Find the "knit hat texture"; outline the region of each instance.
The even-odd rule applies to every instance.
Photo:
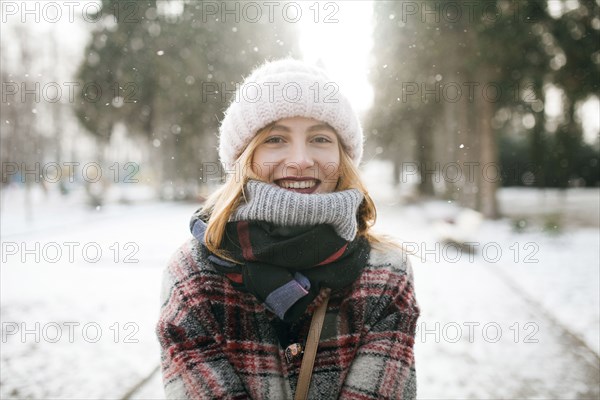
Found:
[[[297,117],[306,117],[325,122],[335,129],[343,146],[355,165],[359,165],[363,151],[363,131],[359,120],[349,101],[341,92],[338,84],[327,76],[323,69],[292,58],[286,58],[265,63],[254,70],[237,89],[235,95],[226,112],[219,130],[219,157],[225,168],[231,171],[236,160],[259,130],[271,123],[284,118]]]

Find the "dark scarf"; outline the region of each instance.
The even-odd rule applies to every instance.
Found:
[[[339,235],[331,224],[323,224],[296,226],[284,226],[267,221],[249,220],[228,222],[221,247],[235,260],[242,264],[233,263],[210,254],[208,258],[217,271],[228,277],[236,288],[252,293],[255,297],[282,320],[291,323],[298,319],[318,294],[321,288],[342,289],[353,283],[360,274],[368,259],[370,248],[367,240],[363,237],[355,237],[351,240],[346,240]],[[197,212],[192,219],[190,227],[195,238],[204,246],[204,234],[207,225],[208,217]],[[283,196],[308,196],[281,189]],[[353,213],[346,218],[356,218],[356,208]]]

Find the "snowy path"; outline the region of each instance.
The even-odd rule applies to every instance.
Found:
[[[462,398],[478,399],[487,398],[596,399],[600,396],[600,374],[598,357],[580,342],[565,334],[564,326],[548,318],[533,304],[524,301],[523,293],[515,290],[501,279],[492,268],[481,263],[456,265],[441,263],[416,266],[417,293],[423,312],[419,325],[420,330],[415,346],[419,384],[419,399]]]
[[[196,207],[192,205],[151,203],[133,206],[125,213],[123,207],[108,207],[91,220],[77,217],[77,208],[64,214],[65,224],[38,226],[36,232],[13,228],[2,221],[3,260],[1,274],[1,301],[2,338],[0,392],[1,398],[107,398],[160,399],[163,395],[159,372],[155,372],[159,361],[158,344],[153,332],[159,306],[158,297],[161,273],[169,256],[188,236],[186,222]],[[486,399],[497,398],[583,399],[600,397],[600,371],[597,353],[598,323],[598,259],[598,232],[579,231],[556,238],[536,237],[541,263],[529,265],[512,262],[509,256],[491,264],[478,254],[471,261],[465,252],[459,262],[451,262],[452,252],[435,249],[435,236],[428,219],[439,210],[425,205],[403,207],[393,206],[384,200],[379,205],[379,228],[417,246],[425,261],[412,257],[418,299],[422,310],[415,348],[417,360],[419,399],[468,398]],[[481,242],[494,238],[508,255],[513,238],[503,223],[484,224],[479,234]],[[5,253],[7,243],[32,249],[37,241],[46,254],[38,263],[32,255]],[[574,277],[555,268],[563,247],[577,259]],[[79,242],[70,261],[65,243]],[[59,262],[49,262],[57,248],[64,252]],[[102,257],[96,257],[92,250],[101,248]],[[88,255],[81,251],[88,244]]]
[[[497,259],[491,250],[485,256],[456,252],[456,247],[440,245],[436,250],[434,230],[426,221],[436,214],[444,214],[437,204],[434,208],[417,206],[402,208],[391,206],[380,206],[380,229],[404,240],[406,247],[417,245],[418,258],[413,258],[417,295],[422,311],[415,347],[418,376],[418,396],[422,399],[481,399],[485,398],[596,399],[600,397],[600,361],[596,352],[565,333],[565,323],[561,322],[551,312],[546,316],[536,302],[526,301],[533,298],[514,283],[515,277],[508,274],[512,266],[520,268],[522,274],[533,273],[533,280],[539,271],[528,269],[529,264],[515,263],[508,251],[513,243],[500,234],[504,225],[500,223],[485,223],[476,239],[480,249],[488,242],[504,250],[506,257]],[[588,252],[590,257],[599,252],[596,232],[596,248],[586,248],[587,243],[581,243],[577,250]],[[540,257],[548,251],[548,240],[538,239]],[[593,298],[598,292],[598,284],[592,284],[585,294]],[[596,319],[599,312],[597,304],[587,304]],[[586,266],[597,271],[599,263]],[[546,265],[548,273],[553,274],[552,265]],[[597,324],[594,337],[598,338]]]

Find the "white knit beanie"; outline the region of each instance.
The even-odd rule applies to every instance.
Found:
[[[287,58],[265,63],[254,70],[237,89],[235,96],[227,109],[219,130],[219,157],[225,168],[231,171],[236,160],[259,130],[271,123],[284,118],[302,116],[325,122],[335,129],[343,146],[355,165],[359,165],[363,151],[363,133],[359,119],[346,97],[340,92],[339,85],[329,78],[321,68],[290,58]]]

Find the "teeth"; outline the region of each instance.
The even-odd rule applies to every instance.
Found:
[[[284,180],[278,182],[278,185],[284,188],[289,189],[301,189],[310,188],[316,185],[316,180],[298,181]]]

